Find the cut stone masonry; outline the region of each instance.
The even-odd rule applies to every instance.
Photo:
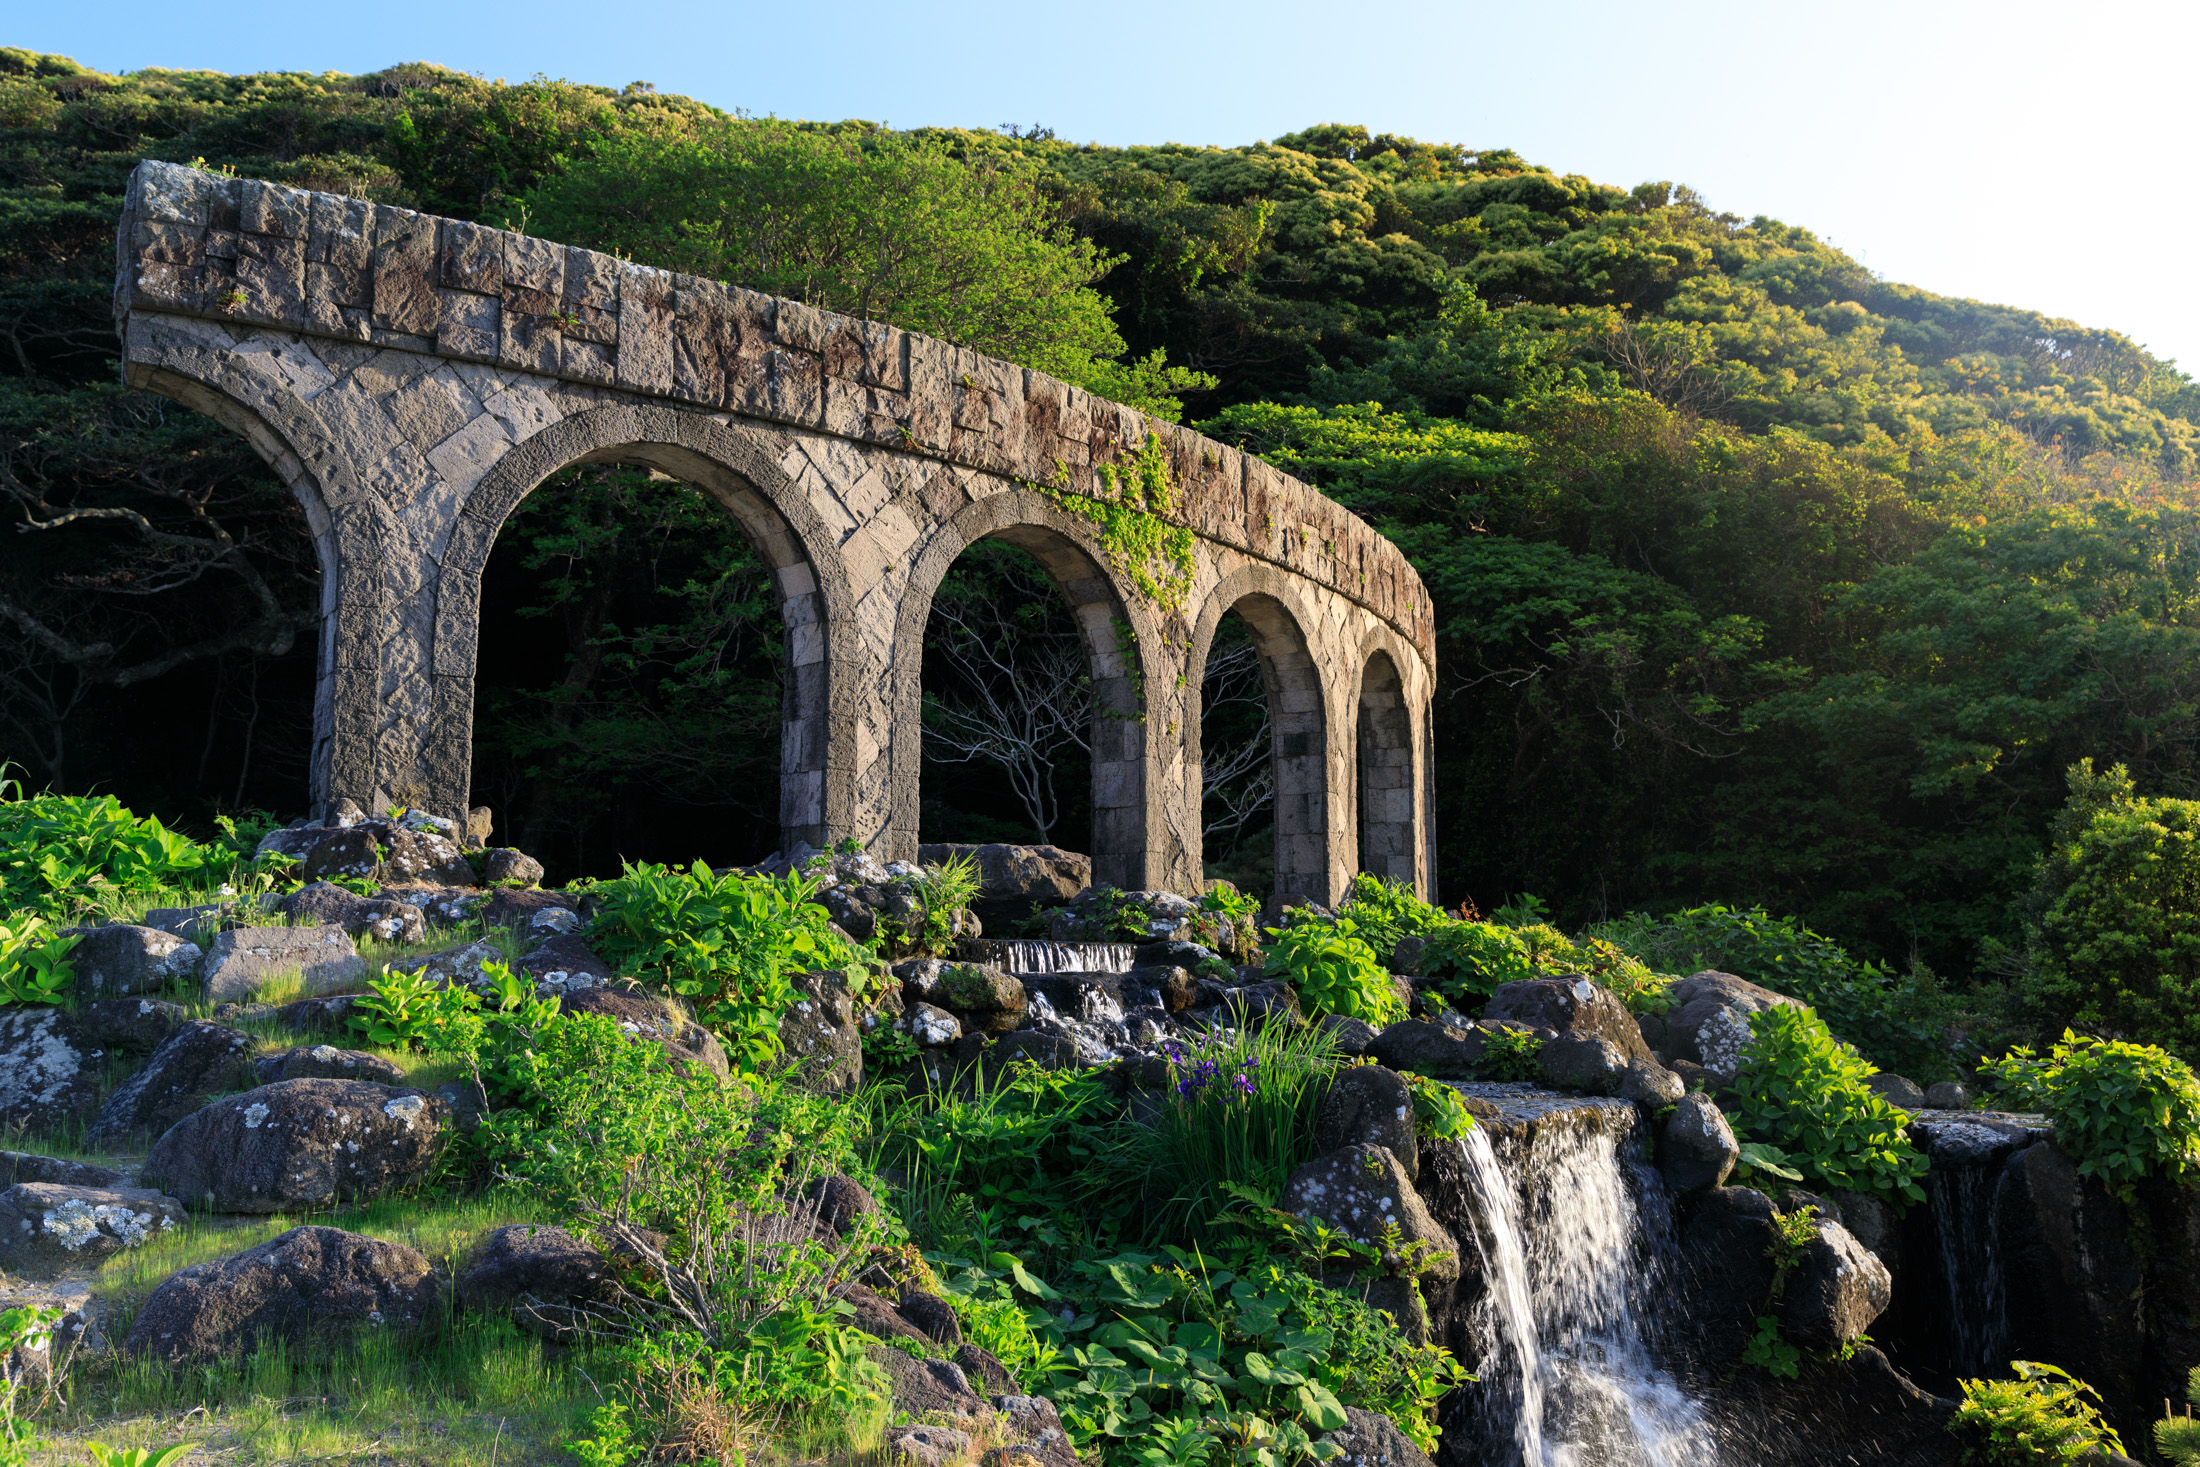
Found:
[[[1435,629],[1426,591],[1404,555],[1354,515],[1259,459],[1022,368],[896,328],[479,225],[148,160],[133,173],[117,238],[116,316],[127,380],[211,415],[245,435],[304,504],[321,562],[322,598],[312,797],[457,811],[468,806],[480,574],[503,521],[534,486],[573,463],[618,461],[657,467],[721,503],[771,566],[787,635],[781,795],[784,838],[821,846],[851,835],[890,860],[915,857],[923,633],[933,593],[960,551],[989,536],[1025,547],[1051,570],[1084,626],[1102,708],[1093,739],[1095,879],[1123,886],[1197,889],[1200,869],[1198,686],[1217,622],[1233,609],[1255,630],[1276,731],[1278,892],[1330,900],[1362,868],[1429,886],[1429,726]],[[1156,608],[1109,559],[1091,524],[1045,490],[1108,494],[1100,469],[1133,457],[1158,436],[1178,490],[1174,520],[1195,532],[1195,574],[1181,611]],[[1118,621],[1132,628],[1134,667],[1119,648]]]

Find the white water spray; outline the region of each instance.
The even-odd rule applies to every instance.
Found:
[[[1049,975],[1067,973],[1127,973],[1133,967],[1133,950],[1131,945],[1089,942],[1062,942],[1038,940],[1005,940],[991,944],[997,954],[997,961],[1008,971],[1015,974]]]
[[[1481,1304],[1483,1331],[1504,1357],[1497,1371],[1484,1370],[1513,1408],[1509,1435],[1524,1467],[1715,1467],[1719,1453],[1701,1410],[1673,1378],[1655,1365],[1645,1342],[1637,1303],[1655,1278],[1655,1263],[1620,1150],[1625,1127],[1606,1115],[1587,1125],[1545,1122],[1533,1151],[1527,1190],[1533,1204],[1523,1219],[1514,1184],[1500,1170],[1486,1138],[1464,1142],[1489,1287]]]

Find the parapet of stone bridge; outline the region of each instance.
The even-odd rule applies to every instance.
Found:
[[[932,595],[957,554],[980,537],[1021,544],[1049,567],[1083,624],[1102,709],[1093,729],[1096,880],[1196,890],[1200,873],[1199,686],[1218,619],[1235,609],[1255,631],[1275,730],[1278,892],[1330,899],[1361,868],[1428,886],[1432,609],[1419,577],[1398,550],[1354,515],[1258,458],[1031,371],[902,330],[544,240],[374,203],[146,161],[133,173],[118,234],[116,306],[126,380],[208,413],[246,435],[305,505],[322,566],[322,606],[312,797],[457,811],[468,804],[480,574],[504,518],[544,478],[577,462],[632,462],[660,468],[721,502],[771,565],[789,640],[780,790],[785,838],[820,845],[852,835],[891,859],[915,856],[923,641]],[[1158,436],[1178,490],[1175,520],[1195,533],[1195,574],[1180,607],[1153,604],[1061,495],[1106,496],[1099,469],[1135,455]]]

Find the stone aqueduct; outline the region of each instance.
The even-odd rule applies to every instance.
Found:
[[[127,379],[242,432],[304,504],[323,571],[312,797],[459,811],[468,798],[481,573],[501,523],[544,478],[575,463],[621,461],[659,468],[720,502],[771,565],[787,632],[781,807],[783,839],[821,845],[852,835],[888,859],[914,859],[917,839],[922,641],[933,593],[959,552],[984,536],[1019,544],[1050,568],[1084,626],[1102,710],[1094,728],[1094,879],[1124,886],[1197,890],[1200,865],[1199,686],[1218,620],[1233,609],[1250,625],[1261,657],[1275,738],[1278,892],[1330,900],[1360,868],[1430,887],[1432,617],[1426,590],[1400,552],[1353,515],[1259,459],[1029,371],[908,332],[534,238],[368,202],[146,161],[133,174],[118,235],[116,313]],[[1175,610],[1142,596],[1076,503],[1111,493],[1099,468],[1130,459],[1156,434],[1177,489],[1172,519],[1195,533],[1192,584]]]

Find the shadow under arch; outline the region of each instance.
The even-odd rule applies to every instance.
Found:
[[[482,573],[498,533],[519,502],[553,474],[581,464],[616,462],[657,468],[706,494],[727,511],[763,559],[779,598],[788,652],[782,696],[780,811],[782,849],[799,840],[822,849],[836,832],[851,833],[854,773],[829,737],[835,683],[850,660],[853,601],[832,537],[816,512],[779,467],[776,436],[684,413],[614,408],[593,409],[559,421],[512,448],[482,478],[462,509],[436,583],[434,655],[442,760],[461,760],[469,777]]]
[[[1362,663],[1357,702],[1358,865],[1361,871],[1419,888],[1416,830],[1415,755],[1412,718],[1399,668],[1389,652],[1377,647]]]
[[[402,532],[389,505],[355,479],[346,456],[306,401],[267,377],[242,370],[220,353],[194,346],[174,354],[194,371],[127,363],[125,383],[161,395],[240,434],[283,481],[304,510],[320,573],[312,750],[308,760],[310,802],[318,809],[332,803],[344,789],[371,790],[375,776],[372,713],[378,691],[375,671],[343,665],[335,652],[344,629],[380,600],[378,565],[402,543]]]
[[[1291,576],[1267,565],[1250,565],[1228,574],[1208,597],[1193,628],[1187,677],[1187,736],[1190,749],[1198,749],[1201,690],[1212,645],[1223,616],[1234,611],[1250,628],[1258,656],[1270,718],[1275,796],[1275,866],[1273,899],[1303,898],[1326,904],[1336,899],[1340,874],[1333,868],[1328,747],[1330,716],[1323,679],[1304,629],[1312,619]],[[1187,781],[1189,797],[1197,804],[1201,787],[1196,771]]]
[[[1146,606],[1118,583],[1086,523],[1035,491],[1016,489],[990,495],[959,510],[932,533],[912,560],[910,582],[897,616],[892,685],[893,737],[889,760],[892,820],[889,847],[896,859],[916,859],[923,741],[922,674],[925,635],[935,595],[957,557],[981,539],[998,539],[1038,559],[1069,604],[1084,639],[1095,693],[1092,751],[1093,830],[1090,845],[1094,881],[1133,890],[1177,880],[1160,821],[1154,820],[1143,690],[1154,673],[1146,650],[1160,645],[1161,628]],[[1127,659],[1118,626],[1128,626],[1132,643]]]

